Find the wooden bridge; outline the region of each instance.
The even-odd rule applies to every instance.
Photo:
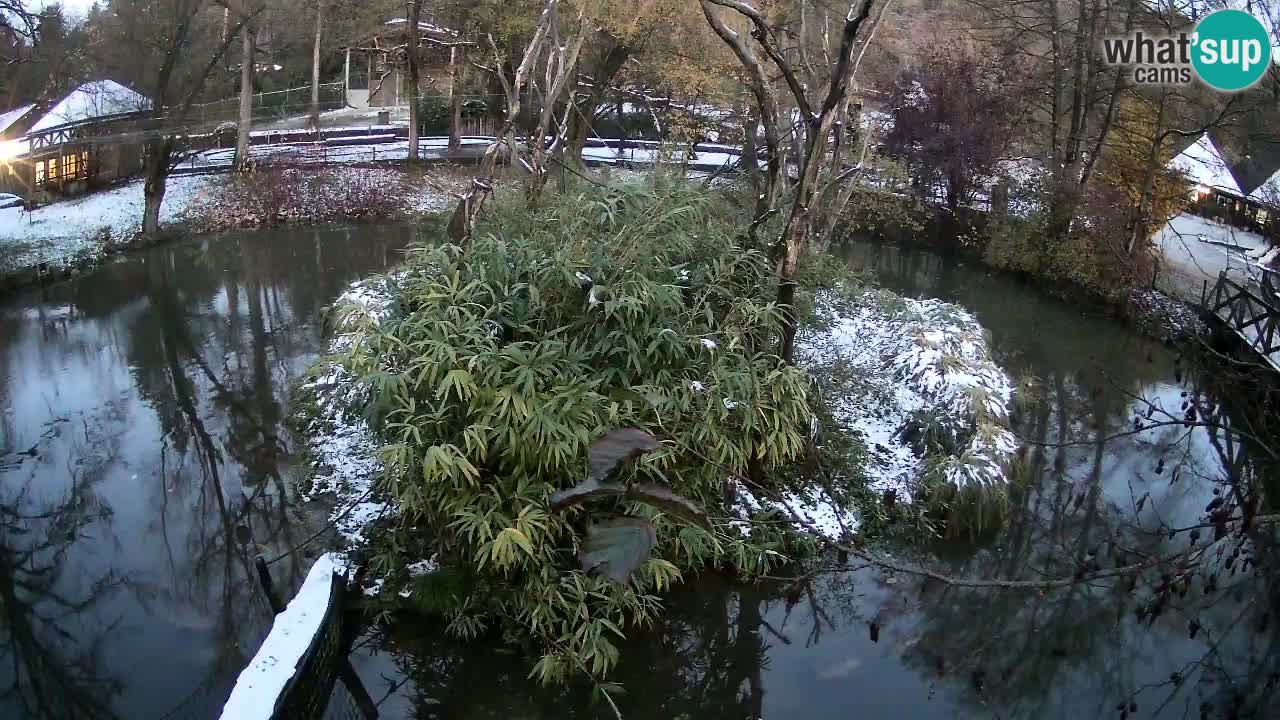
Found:
[[[1280,371],[1280,294],[1275,286],[1274,273],[1264,272],[1260,281],[1242,284],[1222,272],[1211,290],[1206,286],[1202,294],[1201,307],[1220,321],[1224,329],[1234,333],[1246,345],[1274,369]]]

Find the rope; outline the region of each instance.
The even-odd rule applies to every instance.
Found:
[[[284,558],[289,556],[302,549],[323,535],[333,530],[333,525],[348,514],[371,496],[374,490],[372,484],[368,490],[343,511],[330,517],[327,524],[300,543],[291,547],[283,552],[266,561],[266,565],[269,566]],[[385,512],[385,508],[374,521],[381,519]]]

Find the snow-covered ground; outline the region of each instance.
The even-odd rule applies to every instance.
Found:
[[[1205,282],[1212,287],[1222,272],[1242,283],[1264,272],[1257,261],[1270,245],[1262,236],[1188,213],[1183,213],[1169,220],[1155,237],[1155,243],[1165,262],[1157,281],[1160,289],[1188,302],[1199,302]]]
[[[140,231],[143,203],[142,182],[138,180],[80,198],[53,203],[29,212],[19,208],[0,210],[0,274],[36,267],[64,268],[101,255],[107,246],[133,238]],[[395,126],[349,126],[335,128],[351,131],[352,137],[317,143],[282,143],[251,146],[254,160],[302,165],[314,164],[341,165],[404,160],[408,158],[408,141],[394,139],[379,130],[395,131]],[[206,176],[172,175],[161,212],[161,225],[172,225],[189,219],[193,207],[200,211],[219,208],[219,179]],[[636,148],[587,147],[583,154],[585,159],[617,165],[652,164],[659,158],[658,143],[639,142]],[[693,173],[715,171],[732,164],[737,160],[736,147],[704,144],[703,149],[689,157],[682,150],[672,161],[685,162]],[[196,154],[178,166],[180,170],[218,172],[230,169],[235,150],[217,149]],[[409,194],[406,212],[432,212],[442,210],[448,195],[425,188]],[[422,138],[423,153],[426,158],[443,158],[449,140],[443,137]],[[484,138],[463,138],[464,151],[478,156],[492,140]],[[351,121],[350,112],[331,119]],[[281,131],[267,128],[256,133],[269,134]],[[222,227],[228,223],[207,223],[211,227]],[[377,172],[368,168],[357,172]]]
[[[144,201],[142,180],[136,180],[100,192],[43,206],[29,213],[21,208],[0,209],[0,274],[44,266],[55,270],[98,258],[111,245],[130,240],[140,233]],[[322,169],[287,169],[276,180],[287,183],[294,193],[280,193],[262,200],[291,200],[287,220],[334,220],[388,207],[411,216],[447,210],[455,201],[443,187],[457,185],[456,179],[444,178],[429,182],[390,167],[338,167]],[[262,207],[243,198],[244,192],[231,185],[232,178],[222,175],[178,175],[170,177],[161,212],[161,226],[182,224],[199,230],[217,230],[278,221],[283,218],[253,219]],[[381,198],[379,209],[370,204],[370,198]]]
[[[359,133],[351,137],[367,139],[365,143],[352,144],[330,142],[308,143],[304,142],[252,145],[251,158],[260,161],[288,162],[292,164],[364,163],[408,160],[408,140],[395,140],[390,127],[386,133],[364,134],[362,128],[352,128]],[[177,167],[186,170],[213,170],[231,168],[234,157],[234,148],[209,150],[192,156]],[[448,138],[431,137],[421,139],[422,154],[426,159],[443,158],[448,145]],[[463,138],[462,143],[465,148],[473,148],[478,152],[490,144],[492,140],[481,138]]]
[[[632,164],[651,165],[658,161],[661,152],[655,147],[619,148],[607,147],[585,147],[582,154],[585,160],[626,166]],[[670,157],[668,162],[685,164],[688,168],[701,171],[716,171],[723,167],[733,168],[739,160],[738,152],[711,149],[701,150],[691,155],[682,150]]]
[[[1152,336],[1171,342],[1177,342],[1208,334],[1209,329],[1193,306],[1155,289],[1134,289],[1129,292],[1128,299],[1129,310],[1139,327]]]
[[[101,252],[106,244],[129,239],[140,231],[143,212],[143,183],[139,180],[86,196],[50,204],[29,212],[21,208],[0,209],[0,273],[47,263],[54,265],[63,264]],[[175,176],[169,181],[161,213],[161,225],[177,223],[194,200],[208,196],[214,179],[202,176]]]

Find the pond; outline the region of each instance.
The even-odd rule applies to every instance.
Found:
[[[236,676],[265,635],[271,615],[253,577],[253,557],[274,556],[309,536],[322,518],[291,503],[299,443],[286,429],[290,386],[321,348],[320,312],[350,281],[392,265],[413,230],[367,227],[335,230],[286,229],[231,235],[167,246],[120,260],[87,277],[0,304],[0,718],[215,718]],[[1150,613],[1151,592],[1107,582],[1048,592],[950,588],[919,576],[853,567],[798,584],[780,580],[747,587],[716,576],[695,578],[672,595],[662,622],[624,645],[616,702],[626,718],[1001,717],[1263,717],[1280,671],[1274,565],[1258,556],[1261,572],[1223,567],[1217,593],[1194,588],[1158,613]],[[1043,296],[1031,287],[933,253],[854,243],[840,250],[853,269],[870,269],[899,293],[963,303],[990,329],[996,359],[1017,377],[1032,376],[1041,401],[1019,414],[1019,431],[1037,444],[1027,453],[1031,476],[1002,529],[979,538],[941,541],[926,549],[890,546],[908,561],[929,564],[957,577],[1039,577],[1056,557],[1090,564],[1116,552],[1163,554],[1186,546],[1185,536],[1169,537],[1164,528],[1197,523],[1241,451],[1223,452],[1210,433],[1167,428],[1108,440],[1131,426],[1140,397],[1177,409],[1184,393],[1204,393],[1174,353],[1112,320]],[[610,717],[587,687],[542,689],[526,677],[534,660],[493,640],[458,643],[430,622],[406,622],[361,638],[351,661],[383,717]],[[271,567],[277,582],[295,587],[311,560],[290,556]],[[340,689],[329,717],[359,717]]]
[[[392,265],[415,231],[391,228],[265,230],[173,244],[129,256],[76,280],[0,301],[0,717],[8,719],[216,717],[236,677],[265,635],[271,618],[251,565],[258,552],[272,557],[308,536],[316,523],[290,503],[297,444],[287,430],[289,387],[321,350],[321,311],[349,282]],[[271,567],[277,583],[293,585],[305,574],[309,561],[288,557]]]
[[[1268,717],[1280,667],[1280,645],[1271,619],[1280,609],[1272,562],[1252,573],[1214,556],[1217,590],[1206,594],[1198,582],[1173,593],[1156,613],[1151,589],[1116,583],[1077,584],[1059,591],[951,588],[916,575],[861,568],[820,574],[810,583],[773,582],[745,587],[715,576],[696,578],[670,597],[667,614],[651,633],[634,632],[622,649],[616,703],[626,719],[707,718],[718,720],[844,717],[1165,718]],[[924,552],[888,543],[887,548],[957,577],[1035,578],[1072,576],[1075,566],[1174,553],[1188,544],[1185,532],[1170,538],[1165,529],[1197,524],[1227,477],[1225,465],[1249,461],[1240,449],[1220,453],[1220,440],[1204,429],[1160,428],[1121,438],[1146,400],[1176,411],[1187,394],[1209,400],[1175,353],[1107,317],[1043,295],[1023,283],[935,253],[854,242],[838,250],[853,269],[874,271],[881,283],[907,296],[940,298],[969,307],[990,331],[996,359],[1016,377],[1034,377],[1040,401],[1017,418],[1020,434],[1040,444],[1029,451],[1030,478],[1001,530],[980,538],[939,541]],[[612,711],[583,687],[544,689],[526,677],[534,659],[494,644],[450,641],[436,624],[400,623],[386,632],[367,637],[353,660],[387,718],[612,717]]]

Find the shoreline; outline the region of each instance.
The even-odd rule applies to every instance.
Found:
[[[455,200],[441,187],[455,184],[462,176],[453,172],[432,174],[427,169],[398,166],[337,166],[317,172],[310,168],[276,167],[243,176],[225,174],[201,182],[192,193],[187,187],[173,193],[176,205],[164,211],[170,218],[157,233],[143,234],[130,219],[121,228],[105,223],[92,233],[28,239],[0,238],[0,250],[8,242],[20,258],[22,252],[53,253],[64,250],[62,254],[0,270],[0,299],[37,287],[48,287],[100,269],[117,258],[173,242],[237,231],[283,227],[404,223],[436,218],[450,210]],[[115,206],[127,204],[130,191],[140,192],[141,180],[134,180],[72,201],[45,206],[64,213],[68,208],[95,202]],[[321,185],[322,193],[295,192],[310,183]],[[61,225],[55,217],[50,224]]]

